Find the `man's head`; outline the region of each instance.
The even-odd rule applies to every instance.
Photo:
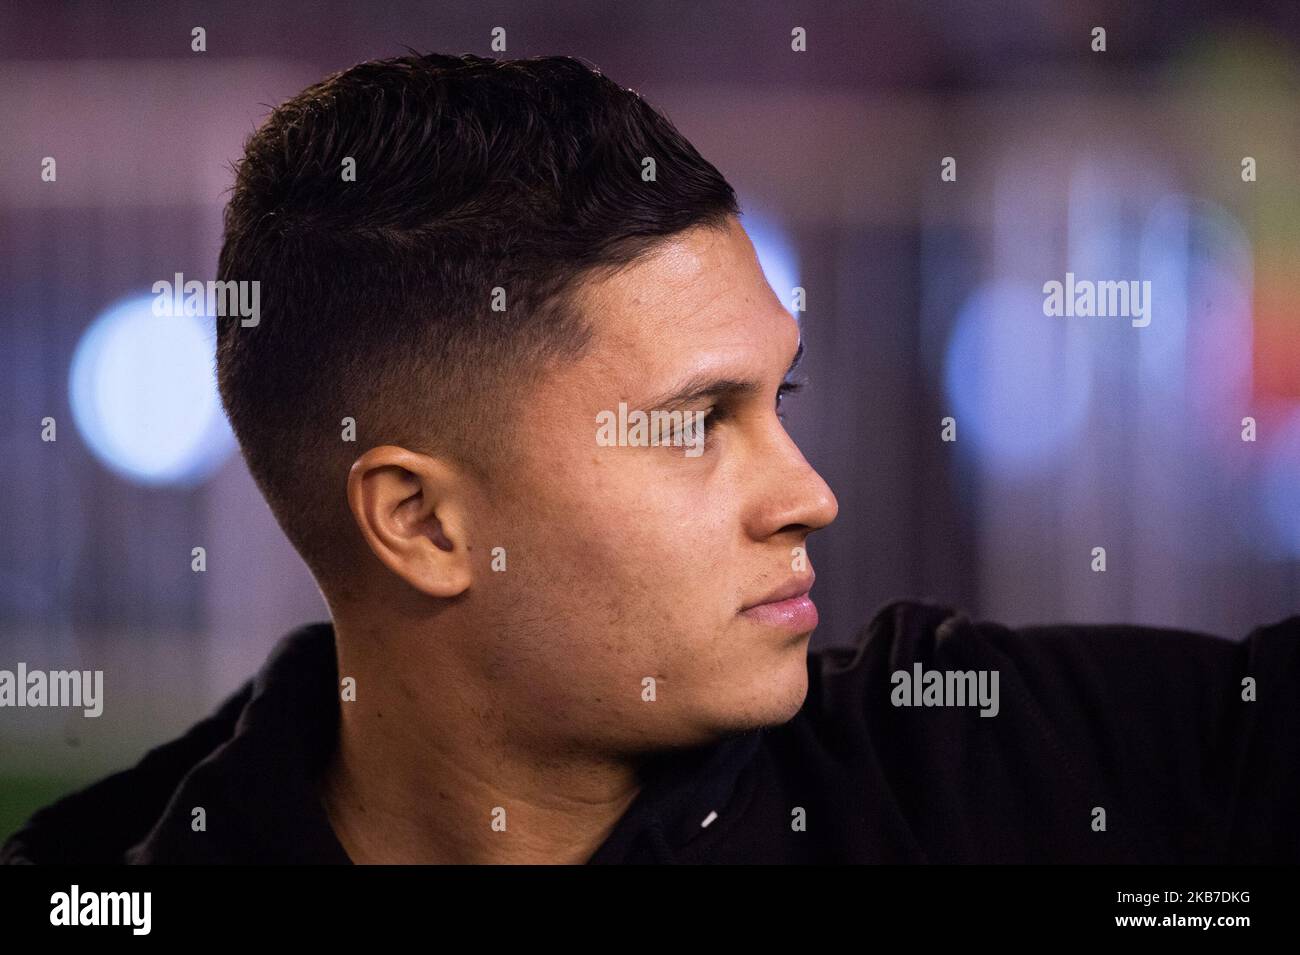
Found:
[[[326,79],[279,108],[248,144],[227,214],[218,278],[261,281],[261,323],[219,322],[217,363],[222,397],[249,466],[285,532],[310,566],[336,618],[380,644],[392,632],[424,633],[441,666],[493,697],[482,705],[519,736],[635,750],[698,742],[716,733],[789,719],[804,697],[809,626],[779,626],[743,609],[812,574],[797,550],[810,532],[835,518],[835,499],[783,430],[776,404],[799,345],[799,328],[768,285],[742,228],[733,189],[668,122],[637,96],[569,57],[498,61],[475,57],[412,56],[360,66]],[[610,446],[597,440],[598,420],[623,404],[630,410],[705,412],[706,448],[697,456],[678,446]],[[518,717],[530,713],[552,718],[529,725]]]

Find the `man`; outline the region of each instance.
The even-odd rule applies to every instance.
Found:
[[[7,861],[423,863],[938,861],[1252,861],[1300,859],[1300,616],[1254,632],[1240,645],[1198,633],[1119,627],[1005,628],[932,603],[900,600],[883,607],[851,647],[808,655],[815,618],[808,536],[836,519],[837,500],[784,430],[779,409],[802,351],[798,326],[764,279],[729,185],[665,119],[635,95],[569,57],[500,62],[476,57],[412,56],[361,65],[325,80],[279,108],[249,141],[227,212],[219,278],[261,281],[261,323],[219,322],[217,360],[222,397],[253,476],[327,599],[332,620],[287,635],[259,674],[205,721],[127,770],[41,810],[2,850]]]

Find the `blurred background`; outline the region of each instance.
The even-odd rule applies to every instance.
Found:
[[[96,720],[64,709],[0,709],[0,839],[50,798],[119,767],[185,729],[253,673],[286,630],[328,616],[311,577],[281,534],[237,455],[213,388],[210,321],[153,318],[149,291],[157,280],[214,278],[230,165],[268,109],[324,75],[363,60],[417,50],[517,57],[561,53],[580,56],[661,108],[737,188],[767,275],[787,307],[804,288],[807,390],[787,404],[790,431],[839,497],[840,519],[810,542],[823,621],[813,647],[847,642],[888,599],[929,597],[1011,625],[1069,620],[1174,626],[1237,638],[1300,609],[1300,4],[1207,2],[803,3],[422,2],[8,3],[0,6],[0,513],[0,669],[104,669],[106,712]],[[1151,325],[1120,318],[1044,316],[1044,282],[1084,279],[1152,281]],[[206,548],[207,572],[191,572],[192,547]],[[505,27],[508,50],[493,54],[490,30]],[[207,52],[191,51],[192,28],[205,28]],[[42,181],[44,157],[56,158],[57,181]],[[944,417],[955,419],[957,441],[941,441]],[[791,50],[794,28],[806,30],[807,52]],[[1106,572],[1094,572],[1093,547],[1106,548]],[[955,159],[956,181],[941,179],[943,158]],[[42,441],[45,418],[54,418],[58,441]],[[1096,26],[1106,29],[1106,51],[1093,51]]]

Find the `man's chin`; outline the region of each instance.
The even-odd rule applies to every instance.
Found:
[[[719,732],[742,733],[761,728],[779,726],[793,719],[804,705],[808,691],[807,664],[769,675],[767,679],[755,682],[753,691],[744,695],[728,713],[719,719]]]

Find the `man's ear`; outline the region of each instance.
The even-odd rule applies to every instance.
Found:
[[[469,588],[472,576],[468,542],[469,492],[464,474],[443,460],[385,444],[368,450],[351,465],[347,485],[348,506],[368,547],[386,567],[417,590],[432,597],[453,598]]]

